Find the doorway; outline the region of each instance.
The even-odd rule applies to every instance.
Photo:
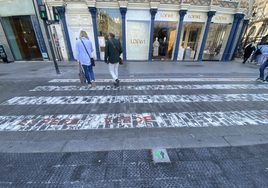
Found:
[[[157,21],[155,21],[154,26],[154,34],[153,39],[154,37],[153,48],[153,55],[152,59],[157,60],[170,60],[172,56],[174,43],[175,39],[177,24],[177,22]]]
[[[182,39],[182,43],[179,50],[179,59],[182,60],[193,60],[195,59],[197,54],[197,50],[202,41],[200,41],[200,37],[202,29],[204,24],[202,23],[185,23],[184,22],[182,31],[183,35]]]
[[[42,55],[39,48],[34,29],[32,25],[31,19],[30,16],[16,16],[12,17],[8,17],[2,18],[3,20],[3,24],[5,28],[8,40],[9,40],[11,47],[15,57],[15,60],[35,60],[42,61],[43,59]]]

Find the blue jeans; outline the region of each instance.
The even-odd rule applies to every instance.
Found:
[[[262,65],[259,70],[260,72],[260,78],[264,79],[264,71],[265,69],[268,65],[268,61],[265,61]],[[265,80],[267,80],[268,82],[268,74]]]
[[[88,82],[88,84],[92,84],[91,83],[90,79],[91,76],[91,80],[95,81],[93,70],[93,69],[92,65],[86,66],[88,65],[82,65],[83,68],[85,73],[86,78]],[[89,78],[89,73],[90,75],[90,76]]]

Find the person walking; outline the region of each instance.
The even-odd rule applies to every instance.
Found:
[[[245,46],[244,55],[244,61],[241,63],[245,64],[248,59],[251,55],[252,52],[256,50],[255,49],[254,42],[253,42],[249,43],[249,44]]]
[[[120,58],[120,54],[122,53],[122,49],[120,41],[114,38],[115,36],[116,35],[112,32],[109,32],[108,37],[105,48],[105,64],[109,65],[109,70],[111,75],[113,79],[114,86],[119,87],[118,70]]]
[[[268,83],[268,72],[266,77],[264,80],[264,72],[266,68],[267,66],[268,68],[268,58],[267,58],[260,68],[259,70],[260,72],[260,76],[257,80],[256,78],[256,81],[259,81],[263,83]]]
[[[256,63],[257,65],[261,65],[266,59],[268,56],[268,42],[266,42],[265,45],[261,45],[261,54],[257,55],[256,59]]]
[[[94,51],[92,46],[92,42],[90,41],[88,36],[86,32],[82,30],[80,33],[79,38],[80,39],[76,41],[76,53],[78,65],[79,66],[83,65],[82,66],[85,74],[86,80],[87,78],[88,86],[89,88],[94,87],[96,87],[95,79],[93,71],[93,69],[90,58],[92,58],[92,54],[90,54]]]

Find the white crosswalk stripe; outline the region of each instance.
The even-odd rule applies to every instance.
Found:
[[[101,91],[106,90],[171,90],[190,89],[188,90],[195,89],[268,89],[267,85],[258,84],[205,84],[203,85],[197,84],[193,85],[146,85],[142,86],[142,85],[137,86],[137,85],[122,86],[118,87],[110,86],[98,86],[94,88],[90,88],[90,90],[97,90]],[[29,91],[82,91],[89,90],[87,86],[37,86],[37,87]]]
[[[268,94],[197,94],[195,95],[132,95],[114,96],[108,95],[110,96],[55,96],[47,97],[43,96],[39,97],[31,97],[25,96],[19,97],[15,97],[1,104],[2,105],[38,105],[59,104],[95,104],[97,103],[102,104],[125,103],[170,103],[183,102],[187,103],[196,102],[223,102],[230,101],[228,102],[237,101],[268,101]]]
[[[247,82],[254,81],[257,79],[255,78],[155,78],[153,79],[120,79],[121,82],[168,82],[166,81],[173,82],[205,82],[218,81],[222,82],[227,81],[236,81]],[[80,83],[80,80],[78,79],[52,79],[54,80],[50,80],[49,83]],[[96,82],[111,82],[114,80],[110,79],[96,79]]]
[[[251,105],[258,101],[268,102],[268,93],[257,94],[257,90],[264,90],[268,89],[267,85],[260,84],[251,78],[161,78],[159,79],[129,79],[121,80],[122,83],[134,82],[134,84],[123,84],[118,87],[111,86],[112,79],[101,79],[95,81],[100,82],[109,84],[100,84],[89,90],[102,91],[107,91],[111,90],[113,92],[99,92],[100,96],[88,92],[91,96],[81,95],[80,91],[88,91],[89,89],[85,86],[75,84],[67,86],[59,86],[52,83],[79,83],[79,79],[56,79],[49,81],[49,86],[38,86],[30,90],[31,96],[20,96],[14,97],[0,104],[0,106],[33,105],[28,113],[33,115],[18,115],[0,116],[0,131],[30,131],[53,130],[69,130],[92,129],[106,129],[150,127],[198,127],[221,126],[253,125],[268,124],[268,110],[223,111],[226,107],[216,108],[216,112],[210,112],[211,108],[206,112],[189,112],[192,107],[183,108],[186,112],[178,112],[171,110],[173,112],[163,112],[149,113],[152,105],[148,105],[142,110],[148,113],[116,113],[103,110],[103,104],[124,104],[122,105],[131,103],[135,104],[162,104],[164,108],[172,103],[203,103],[217,102],[222,105],[222,102],[250,102]],[[61,111],[54,110],[58,114],[38,115],[34,114],[34,109],[39,107],[39,105],[71,105],[73,104],[81,105],[85,108],[87,104],[93,104],[97,107],[93,114],[66,114],[63,107]],[[197,94],[177,95],[180,94],[180,90],[255,90],[256,93],[224,94],[202,94],[203,91],[197,91]],[[178,90],[175,95],[162,95],[162,92],[158,92],[157,95],[122,95],[116,90],[135,91],[160,90],[158,91]],[[60,96],[49,96],[48,91],[60,91],[68,93],[68,91],[76,91],[79,96],[65,96],[61,92]],[[186,83],[182,84],[174,83],[165,84],[160,82],[198,82],[192,84]],[[130,112],[139,111],[138,105],[132,105]],[[237,82],[234,84],[228,84],[219,82]],[[42,92],[42,96],[35,96],[39,91]],[[120,112],[124,109],[120,107]],[[123,92],[127,94],[132,92]],[[215,81],[216,83],[208,84]],[[230,110],[234,108],[226,108]],[[154,84],[149,82],[156,82]],[[139,82],[144,84],[138,84]],[[46,112],[41,113],[46,114]]]
[[[39,115],[19,116],[0,116],[0,131],[25,131],[48,130],[69,130],[92,129],[132,128],[151,127],[197,127],[220,126],[253,125],[268,124],[268,110],[253,111],[240,111],[218,112],[192,112],[170,113],[153,113],[131,114],[76,114],[54,115],[47,115],[43,116]]]

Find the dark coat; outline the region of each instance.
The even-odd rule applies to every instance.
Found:
[[[120,54],[122,53],[122,49],[120,41],[116,39],[112,38],[109,40],[107,40],[105,48],[105,62],[112,63],[110,64],[118,63],[120,58],[119,55]],[[113,44],[112,44],[110,40],[112,40]],[[114,48],[115,45],[116,49]],[[116,50],[117,48],[117,52]],[[114,46],[113,45],[114,43]]]
[[[250,57],[251,54],[254,50],[255,52],[255,47],[250,44],[245,47],[244,56],[246,57]]]

